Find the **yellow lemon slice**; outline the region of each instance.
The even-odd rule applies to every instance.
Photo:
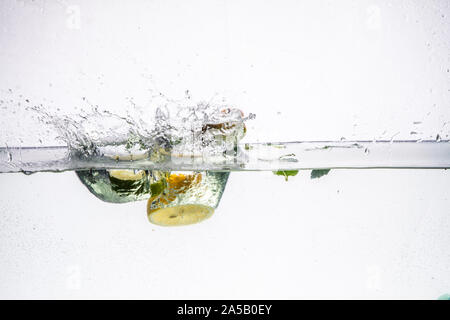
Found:
[[[162,226],[180,226],[194,224],[202,221],[210,217],[214,213],[214,209],[211,207],[202,205],[194,204],[187,204],[185,205],[176,206],[174,207],[162,208],[148,211],[148,218],[151,223]]]
[[[140,180],[143,178],[145,173],[144,170],[140,170],[136,172],[133,170],[109,170],[109,176],[121,180]]]

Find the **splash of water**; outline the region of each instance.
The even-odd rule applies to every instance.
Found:
[[[179,154],[197,152],[223,152],[232,148],[245,133],[246,129],[244,122],[255,117],[254,113],[245,118],[241,110],[213,101],[207,102],[202,101],[194,103],[188,99],[184,101],[176,101],[168,99],[161,95],[158,99],[153,99],[149,107],[145,108],[134,105],[120,113],[115,113],[101,108],[88,102],[83,98],[90,106],[88,110],[83,109],[75,114],[62,114],[39,105],[28,108],[37,113],[39,121],[45,125],[53,127],[57,132],[57,138],[68,146],[70,153],[79,157],[106,156],[113,156],[119,159],[133,160],[146,157],[150,154],[160,152],[174,152]]]

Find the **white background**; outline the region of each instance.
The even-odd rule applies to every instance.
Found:
[[[256,114],[256,119],[249,124],[248,141],[288,141],[297,140],[394,138],[401,139],[435,138],[437,134],[448,139],[450,132],[450,41],[450,13],[448,1],[362,1],[358,0],[328,1],[189,1],[110,1],[107,7],[102,1],[7,1],[0,2],[0,99],[4,101],[0,130],[0,144],[33,146],[55,144],[51,137],[24,107],[42,104],[51,110],[58,108],[63,112],[76,112],[75,108],[89,108],[88,103],[113,111],[123,110],[134,103],[144,108],[155,108],[150,102],[152,95],[161,92],[172,99],[182,98],[188,89],[194,101],[212,99],[216,94],[227,99],[230,105]]]
[[[146,221],[146,201],[120,205],[101,202],[82,185],[74,173],[25,175],[9,174],[1,177],[0,189],[2,218],[0,222],[0,298],[240,298],[244,299],[273,298],[411,298],[436,299],[450,290],[450,268],[449,170],[336,170],[317,180],[310,180],[308,171],[301,172],[287,182],[269,172],[232,173],[219,207],[210,219],[194,226],[167,228],[155,226]]]
[[[8,1],[0,1],[0,100],[0,144],[22,145],[54,144],[54,138],[25,111],[26,101],[69,112],[83,106],[82,97],[106,109],[121,110],[130,105],[129,99],[145,107],[155,90],[177,99],[188,89],[196,100],[209,99],[216,94],[225,97],[230,104],[257,115],[249,127],[247,141],[305,140],[370,138],[448,138],[450,113],[449,1],[264,1],[146,1],[114,2],[106,8],[102,1]],[[269,173],[232,173],[222,201],[215,215],[205,223],[183,228],[161,228],[147,223],[145,202],[117,205],[100,202],[83,187],[73,173],[24,175],[10,174],[0,176],[0,298],[435,298],[450,291],[450,232],[449,203],[450,177],[447,170],[337,170],[318,180],[310,180],[307,171],[286,181]]]

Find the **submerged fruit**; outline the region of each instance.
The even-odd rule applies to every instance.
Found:
[[[151,186],[152,197],[148,200],[147,207],[147,214],[150,222],[162,226],[171,226],[193,224],[204,220],[212,215],[219,202],[230,172],[195,172],[193,173],[167,173]]]
[[[135,170],[87,170],[77,171],[76,173],[82,182],[88,189],[93,194],[100,199],[107,202],[116,203],[123,203],[133,201],[144,200],[149,198],[149,187],[148,174],[143,170],[133,171]]]
[[[171,207],[156,209],[151,209],[150,202],[149,200],[148,211],[148,217],[149,221],[155,224],[163,226],[179,226],[192,224],[197,223],[206,219],[210,217],[214,213],[214,209],[208,206],[197,204],[188,204]]]
[[[243,138],[247,130],[244,122],[243,113],[236,109],[226,109],[219,113],[206,117],[201,127],[196,124],[187,135],[165,135],[144,141],[138,137],[130,137],[125,145],[104,146],[101,155],[119,161],[126,161],[130,168],[141,168],[144,163],[149,162],[160,165],[151,168],[168,168],[162,171],[149,169],[145,170],[115,170],[109,169],[77,171],[77,175],[90,192],[103,201],[115,203],[122,203],[148,199],[147,212],[150,222],[161,225],[185,225],[199,222],[211,216],[219,203],[229,176],[229,171],[185,172],[169,172],[173,167],[179,163],[178,158],[191,157],[204,157],[210,153],[214,156],[229,156],[233,151],[236,155],[239,140]],[[137,163],[131,163],[136,160],[147,160]]]

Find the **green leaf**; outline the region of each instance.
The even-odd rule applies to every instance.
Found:
[[[297,170],[281,170],[277,171],[272,172],[276,175],[280,176],[284,176],[286,181],[288,181],[288,177],[291,176],[295,176],[297,175],[299,171]]]
[[[330,169],[316,169],[311,171],[311,179],[319,178],[323,176],[328,174],[330,171]]]

